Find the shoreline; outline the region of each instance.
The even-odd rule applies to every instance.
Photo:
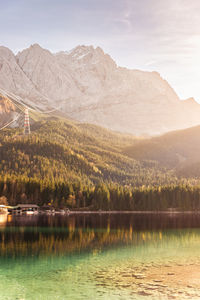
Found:
[[[105,211],[101,211],[77,210],[68,210],[70,211],[60,212],[51,211],[45,212],[47,211],[41,211],[34,213],[28,214],[30,213],[24,212],[19,213],[5,212],[0,212],[0,216],[5,215],[53,215],[53,216],[58,215],[68,216],[73,215],[115,215],[119,214],[124,215],[165,215],[171,216],[186,215],[200,215],[200,210],[198,211]]]
[[[188,214],[200,214],[200,211],[74,211],[72,210],[67,213],[68,214],[167,214],[171,215]]]

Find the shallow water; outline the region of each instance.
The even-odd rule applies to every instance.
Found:
[[[0,299],[43,299],[68,299],[72,300],[97,299],[183,299],[200,299],[200,215],[176,215],[172,216],[162,215],[104,215],[54,216],[0,216]]]

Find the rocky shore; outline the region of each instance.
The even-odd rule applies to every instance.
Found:
[[[181,300],[186,299],[195,300],[200,299],[200,260],[184,263],[178,263],[170,261],[167,263],[153,263],[143,264],[136,266],[119,266],[119,268],[115,268],[108,270],[102,270],[97,273],[95,278],[98,286],[106,287],[118,290],[118,293],[122,292],[123,296],[126,289],[130,298],[128,298],[137,300],[142,299],[153,299],[157,300],[174,299]]]

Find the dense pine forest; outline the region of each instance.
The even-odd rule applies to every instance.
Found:
[[[157,156],[153,154],[159,145],[163,145],[162,139],[155,147],[155,141],[151,139],[144,140],[127,135],[118,134],[94,125],[81,124],[66,120],[47,120],[36,122],[32,126],[30,136],[24,136],[21,129],[4,129],[0,134],[0,200],[5,202],[5,198],[10,205],[21,203],[36,203],[40,205],[48,204],[57,207],[68,207],[72,209],[105,210],[166,210],[170,208],[185,210],[191,210],[200,209],[200,186],[198,177],[193,174],[186,174],[185,169],[183,174],[179,163],[173,164],[172,152],[168,159],[169,163],[162,163],[161,151],[157,150]],[[177,150],[174,155],[177,160]],[[171,149],[169,144],[166,149]],[[186,168],[192,168],[191,164]]]

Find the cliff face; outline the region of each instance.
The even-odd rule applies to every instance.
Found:
[[[184,128],[199,124],[200,116],[200,106],[194,101],[189,100],[185,101],[181,101],[173,90],[165,80],[163,80],[157,72],[146,72],[118,67],[109,55],[104,53],[102,49],[98,47],[86,46],[79,46],[68,52],[61,52],[54,54],[36,44],[15,55],[10,50],[4,47],[0,47],[0,87],[22,97],[29,104],[42,110],[52,107],[58,108],[68,116],[83,122],[93,123],[99,125],[115,130],[134,134],[138,135],[145,134],[153,135],[176,129]]]
[[[0,127],[9,122],[15,117],[17,113],[16,112],[15,106],[5,97],[0,94]]]
[[[0,114],[6,113],[6,114],[11,112],[14,111],[15,111],[15,106],[5,97],[0,94]]]

